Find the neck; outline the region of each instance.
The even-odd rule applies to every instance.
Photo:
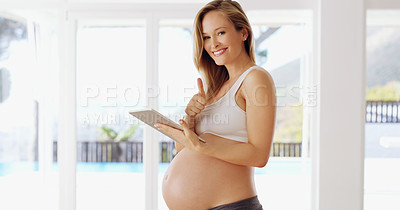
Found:
[[[249,68],[255,65],[255,63],[251,61],[250,57],[249,57],[246,52],[245,55],[238,56],[240,59],[235,60],[235,62],[231,64],[224,66],[227,68],[229,76],[229,80],[237,78],[240,75]]]

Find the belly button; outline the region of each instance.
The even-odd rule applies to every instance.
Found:
[[[168,174],[165,174],[164,177],[164,181],[167,181],[168,179]]]

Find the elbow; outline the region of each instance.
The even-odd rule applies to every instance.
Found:
[[[261,168],[265,167],[268,161],[264,161],[262,162],[261,162],[255,165],[255,167]]]
[[[265,167],[268,162],[269,157],[268,159],[268,157],[262,157],[264,158],[260,158],[256,163],[254,166],[260,168],[261,168]]]
[[[254,159],[253,166],[254,167],[262,168],[265,167],[267,165],[269,158],[270,155],[268,151],[256,151],[258,152],[254,152],[253,161]]]

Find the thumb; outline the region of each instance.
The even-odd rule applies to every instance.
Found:
[[[185,136],[188,136],[189,135],[191,130],[190,129],[188,125],[185,121],[181,119],[180,121],[179,119],[179,124],[180,124],[184,132]]]
[[[197,84],[199,92],[201,95],[205,96],[205,93],[202,80],[203,79],[199,78],[197,80]]]

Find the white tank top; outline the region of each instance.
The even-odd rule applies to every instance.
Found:
[[[227,93],[217,101],[212,104],[206,106],[201,113],[196,116],[195,130],[198,135],[205,133],[209,133],[225,138],[236,141],[243,142],[248,142],[247,130],[246,121],[246,112],[240,108],[237,104],[235,99],[235,95],[247,74],[253,69],[258,66],[254,66],[242,73],[242,74],[237,80]]]

